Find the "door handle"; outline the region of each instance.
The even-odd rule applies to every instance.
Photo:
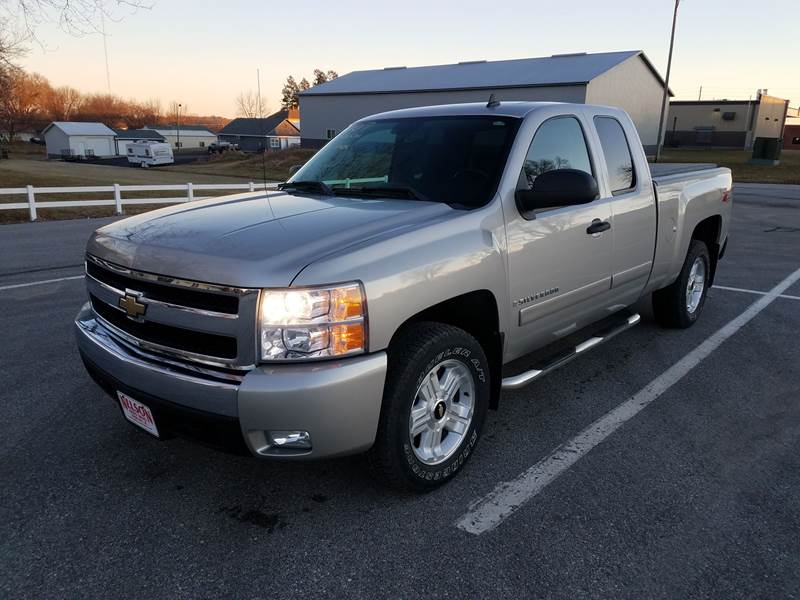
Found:
[[[591,235],[598,234],[605,231],[609,230],[611,228],[611,224],[607,221],[602,221],[599,219],[594,219],[591,224],[587,227],[586,232]]]

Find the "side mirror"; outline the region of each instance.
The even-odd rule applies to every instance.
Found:
[[[574,169],[560,169],[545,172],[535,178],[532,189],[521,189],[516,191],[515,197],[519,208],[522,213],[527,213],[537,209],[584,204],[591,202],[597,198],[599,194],[597,182],[593,176],[583,171]]]
[[[296,164],[298,165],[294,165],[289,168],[289,174],[290,176],[297,172],[303,165],[301,164]]]

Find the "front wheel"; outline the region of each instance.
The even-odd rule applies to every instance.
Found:
[[[383,483],[416,491],[432,490],[449,480],[464,466],[478,441],[488,405],[490,391],[488,363],[482,347],[470,334],[453,326],[429,322],[412,325],[400,334],[389,349],[389,366],[376,442],[368,454],[368,460],[373,472]]]
[[[698,240],[692,240],[680,274],[675,282],[669,286],[653,293],[653,308],[656,319],[662,326],[674,328],[688,328],[696,322],[704,306],[710,281],[711,267],[710,255],[706,244]]]

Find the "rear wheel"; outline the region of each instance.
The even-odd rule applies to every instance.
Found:
[[[702,311],[707,294],[710,278],[710,267],[711,263],[708,248],[702,241],[692,240],[681,271],[676,281],[669,286],[653,293],[653,308],[656,319],[662,326],[674,328],[687,328],[694,324]]]
[[[474,338],[459,328],[436,323],[418,323],[403,331],[389,349],[389,366],[376,442],[367,456],[373,472],[383,483],[416,491],[431,490],[451,479],[465,464],[477,443],[488,405],[490,389],[488,364],[482,348]]]

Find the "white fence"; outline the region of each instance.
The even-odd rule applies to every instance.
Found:
[[[268,189],[272,190],[276,189],[277,184],[250,183],[202,184],[127,185],[84,186],[78,187],[42,187],[28,186],[20,188],[0,188],[0,197],[12,195],[25,195],[28,201],[13,203],[0,203],[0,210],[13,210],[28,209],[31,222],[37,220],[37,209],[72,207],[105,206],[114,206],[116,214],[123,215],[123,205],[168,204],[186,202],[208,198],[210,196],[197,196],[196,192],[210,190],[251,191]],[[60,201],[36,201],[36,194],[73,194],[104,193],[111,192],[114,197],[107,199],[76,199]],[[122,195],[127,192],[170,192],[172,191],[184,192],[185,195],[174,197],[126,198]]]

